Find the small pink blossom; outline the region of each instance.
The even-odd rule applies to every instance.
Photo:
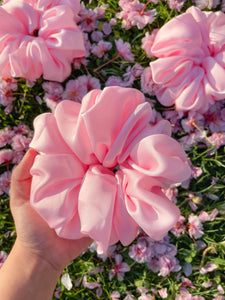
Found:
[[[147,294],[143,293],[142,295],[138,297],[138,300],[155,300],[155,297],[149,294]]]
[[[219,150],[220,146],[225,145],[225,133],[213,133],[206,141],[207,144],[210,145],[215,145],[216,147],[217,150],[218,148]],[[211,153],[211,154],[215,151],[209,153]]]
[[[0,165],[4,163],[10,163],[8,162],[12,161],[13,157],[13,151],[10,149],[2,149],[4,150],[0,150]]]
[[[129,255],[131,258],[139,263],[143,263],[149,261],[150,258],[152,253],[147,241],[145,238],[139,238],[136,244],[134,244],[129,247]]]
[[[83,283],[84,288],[93,289],[100,287],[100,283],[98,282],[89,282],[88,283],[87,278],[86,274],[83,278],[82,285]]]
[[[152,72],[150,67],[146,67],[148,68],[145,68],[141,76],[141,90],[145,93],[150,95],[154,95],[154,83],[152,79]]]
[[[181,214],[177,222],[173,227],[171,230],[171,231],[176,237],[180,236],[180,235],[185,233],[186,227],[184,223],[185,221],[184,215],[183,217]]]
[[[61,285],[60,287],[56,288],[55,293],[54,291],[54,296],[55,298],[60,299],[60,296],[62,289]]]
[[[130,268],[127,263],[123,262],[122,263],[123,258],[122,255],[118,254],[115,257],[115,263],[113,267],[110,271],[109,273],[109,277],[110,281],[116,274],[119,281],[122,281],[125,273],[130,271]]]
[[[174,256],[170,255],[164,255],[159,257],[159,263],[160,271],[158,275],[161,276],[165,277],[166,276],[172,272],[176,272],[180,270],[181,269],[181,265],[180,267],[179,262]]]
[[[122,27],[126,29],[130,29],[133,25],[138,27],[138,29],[143,29],[147,24],[151,24],[154,20],[155,19],[156,11],[155,9],[151,10],[145,10],[145,7],[146,8],[144,3],[141,3],[137,0],[120,0],[118,5],[122,8],[121,12],[117,13],[116,16],[118,19],[122,19]]]
[[[221,2],[218,0],[195,0],[193,1],[198,8],[202,10],[203,9],[208,8],[210,11],[212,8],[216,8],[216,6]]]
[[[188,230],[190,237],[194,237],[196,239],[200,238],[204,233],[203,230],[203,226],[201,222],[201,220],[198,216],[191,214],[188,217]]]
[[[67,99],[72,100],[77,102],[81,102],[82,99],[86,93],[86,91],[87,91],[85,86],[80,84],[80,82],[76,79],[72,80],[69,80],[66,85],[64,93],[62,95],[62,99]]]
[[[209,221],[213,221],[218,214],[220,212],[215,208],[210,215],[206,212],[205,211],[201,211],[199,215],[200,220],[203,222]]]
[[[0,195],[2,195],[4,193],[8,195],[9,195],[10,188],[11,178],[11,171],[7,171],[3,173],[0,176]]]
[[[107,37],[112,31],[112,29],[110,23],[104,23],[102,26],[102,30]]]
[[[206,266],[201,268],[200,271],[201,274],[205,274],[209,272],[211,272],[218,268],[218,266],[216,264],[212,263],[208,263]]]
[[[161,298],[164,299],[168,297],[167,290],[167,288],[163,288],[159,290],[158,291],[158,292]]]
[[[11,140],[14,134],[12,130],[8,127],[6,127],[2,130],[0,130],[0,146],[1,148],[5,146],[6,145],[11,143]]]
[[[141,48],[145,50],[146,54],[149,58],[154,57],[153,53],[152,53],[151,49],[153,45],[155,37],[158,31],[158,29],[153,29],[152,33],[150,35],[147,31],[145,35],[145,36],[142,40],[142,44]]]
[[[162,189],[162,191],[166,196],[166,197],[174,203],[178,202],[177,201],[176,196],[177,198],[178,193],[178,189],[175,187],[170,187],[167,189]]]
[[[225,294],[223,287],[222,287],[220,283],[218,286],[217,284],[217,289],[220,294],[223,295]]]
[[[29,146],[31,139],[26,137],[25,136],[20,134],[16,134],[12,139],[12,143],[11,145],[13,149],[13,150],[18,151],[24,151],[26,152],[29,148]]]
[[[179,12],[180,12],[183,6],[186,1],[187,0],[167,0],[167,2],[169,5],[170,9],[174,9],[178,11]]]
[[[113,300],[118,300],[120,297],[120,293],[118,291],[114,291],[110,294],[110,298]]]
[[[115,40],[116,47],[119,54],[124,60],[132,62],[134,61],[134,55],[131,51],[131,46],[129,42],[125,42],[121,39],[117,40]]]
[[[98,16],[94,10],[90,9],[86,9],[84,4],[82,1],[81,5],[81,9],[79,13],[80,19],[80,25],[83,31],[90,32],[94,31],[98,26]]]
[[[93,54],[100,58],[104,56],[105,52],[106,52],[112,48],[112,44],[110,42],[106,42],[106,41],[101,40],[96,44],[92,45],[92,49],[91,50],[92,54]]]
[[[204,282],[202,283],[202,287],[207,288],[211,287],[213,283],[214,282],[210,281],[208,282]]]
[[[62,275],[61,279],[61,283],[65,286],[67,290],[71,290],[73,286],[71,279],[68,273],[66,273]]]
[[[103,33],[100,31],[93,31],[91,35],[92,40],[95,42],[100,42],[98,41],[102,40],[103,36]]]
[[[4,251],[0,251],[0,268],[1,268],[7,258],[8,254]]]

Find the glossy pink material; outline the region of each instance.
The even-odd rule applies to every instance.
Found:
[[[158,240],[175,224],[179,216],[179,209],[161,192],[161,188],[169,184],[186,180],[190,175],[190,169],[187,163],[185,153],[179,144],[168,135],[170,131],[168,122],[163,120],[153,127],[149,125],[151,114],[151,107],[145,100],[144,95],[136,89],[117,87],[109,87],[102,90],[93,90],[84,97],[81,104],[66,100],[60,103],[56,108],[54,114],[50,113],[39,115],[34,121],[35,133],[30,146],[39,152],[31,171],[33,177],[31,192],[31,203],[34,208],[56,232],[62,238],[76,239],[87,235],[98,242],[98,252],[105,252],[108,246],[120,240],[126,246],[136,238],[139,226],[151,237]]]
[[[191,7],[184,13],[166,23],[157,33],[155,37],[151,52],[158,59],[150,63],[152,71],[152,77],[155,84],[157,84],[156,93],[158,99],[163,105],[168,106],[175,104],[177,110],[181,111],[190,110],[205,112],[211,104],[218,100],[225,99],[225,82],[223,79],[225,75],[224,51],[225,47],[225,14],[221,12],[207,12],[201,11],[196,7]]]
[[[74,58],[81,57],[85,55],[85,50],[82,33],[76,24],[75,20],[78,20],[78,12],[80,5],[79,1],[74,1],[78,4],[74,11],[71,1],[55,1],[35,1],[29,0],[25,1],[19,0],[10,0],[0,7],[0,76],[13,77],[23,77],[29,80],[35,80],[43,74],[43,79],[62,82],[71,74],[71,64]]]

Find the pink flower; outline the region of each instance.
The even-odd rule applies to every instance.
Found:
[[[121,39],[117,40],[115,40],[116,47],[118,52],[120,55],[124,60],[133,62],[134,60],[134,54],[130,51],[131,47],[130,43],[126,42],[125,42]]]
[[[152,70],[152,76],[153,80],[159,87],[156,92],[157,97],[161,104],[168,106],[175,104],[177,110],[182,111],[190,110],[206,112],[210,104],[216,103],[215,101],[224,99],[225,95],[225,83],[223,79],[225,75],[225,69],[223,56],[225,41],[225,20],[223,12],[203,12],[195,7],[191,7],[186,12],[172,19],[161,28],[156,35],[151,51],[154,56],[158,59],[150,63]]]
[[[158,291],[158,292],[161,298],[164,299],[168,297],[167,290],[167,288],[163,288],[159,290]]]
[[[180,10],[181,10],[183,6],[186,1],[187,0],[167,0],[168,3],[170,8],[173,9],[175,9],[180,12]]]
[[[83,278],[82,285],[83,283],[84,288],[93,289],[98,288],[96,287],[100,287],[100,283],[98,282],[88,282],[87,280],[87,276],[86,274]]]
[[[11,147],[12,145],[13,150],[18,151],[25,151],[25,152],[29,149],[30,139],[31,138],[28,138],[21,134],[17,134],[12,138],[12,142]]]
[[[4,163],[10,163],[8,162],[12,161],[13,157],[13,151],[10,149],[4,149],[0,150],[0,165]]]
[[[151,250],[146,239],[144,238],[139,238],[136,244],[131,245],[129,248],[129,255],[131,258],[139,263],[143,263],[149,261],[149,260],[151,257]]]
[[[122,263],[123,258],[122,255],[118,254],[115,257],[115,263],[112,269],[110,270],[109,277],[110,281],[116,274],[119,281],[121,281],[123,280],[124,274],[125,273],[130,271],[130,268],[127,263],[123,262]]]
[[[151,32],[151,36],[147,31],[145,35],[145,36],[142,40],[142,44],[141,48],[145,50],[147,56],[151,58],[151,57],[155,57],[154,56],[151,50],[151,49],[153,45],[155,37],[158,31],[158,29],[153,29],[152,34]]]
[[[120,297],[120,293],[118,291],[114,291],[110,294],[110,298],[113,300],[118,300]]]
[[[182,216],[180,216],[177,222],[173,227],[171,230],[171,231],[176,237],[180,236],[180,235],[185,233],[186,227],[184,223],[185,222],[185,218]]]
[[[5,261],[8,255],[5,251],[0,251],[0,268],[1,268]]]
[[[7,171],[5,172],[0,175],[0,195],[2,195],[4,193],[8,195],[9,195],[10,186],[11,178],[11,171]]]
[[[122,11],[116,14],[116,18],[122,19],[122,27],[126,29],[130,29],[133,25],[138,27],[138,29],[143,29],[147,24],[151,24],[154,20],[155,19],[156,11],[155,9],[146,11],[145,8],[146,8],[144,3],[141,3],[137,0],[119,0],[119,5],[122,9]]]
[[[39,152],[31,171],[32,176],[31,203],[34,208],[61,237],[75,239],[88,235],[97,242],[99,254],[107,251],[108,246],[120,240],[123,245],[128,245],[135,239],[139,226],[151,237],[158,240],[175,224],[179,216],[179,209],[160,191],[163,186],[185,179],[190,176],[190,169],[187,163],[185,154],[181,146],[168,135],[170,124],[166,121],[162,120],[154,126],[148,125],[151,117],[151,107],[145,100],[144,95],[137,90],[118,87],[110,87],[103,90],[93,90],[84,97],[81,104],[71,101],[63,101],[58,104],[54,113],[39,115],[34,122],[35,132],[30,146]]]
[[[100,40],[97,45],[95,43],[92,47],[91,52],[95,55],[100,58],[104,56],[105,52],[106,52],[112,48],[112,44],[109,42],[105,42],[107,41]]]
[[[188,231],[190,236],[196,238],[196,239],[201,237],[204,233],[203,230],[203,226],[199,217],[192,214],[190,214],[188,218],[189,226],[188,224],[189,229]]]
[[[218,268],[218,266],[216,264],[212,263],[208,263],[206,266],[201,268],[200,271],[201,274],[205,274],[209,272],[211,272]]]
[[[1,41],[0,54],[0,72],[1,76],[11,77],[23,77],[30,80],[35,80],[42,75],[44,79],[58,81],[63,81],[71,74],[71,64],[74,58],[84,56],[85,51],[82,34],[75,22],[78,18],[77,13],[79,10],[79,1],[68,1],[64,0],[52,1],[11,0],[4,4],[0,8],[1,31],[0,36]]]

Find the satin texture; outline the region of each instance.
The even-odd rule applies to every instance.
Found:
[[[60,0],[51,1],[17,0],[11,0],[0,7],[0,76],[11,77],[22,77],[29,80],[35,80],[42,75],[44,79],[49,80],[62,82],[71,74],[71,64],[74,58],[85,56],[85,50],[82,32],[76,24],[76,20],[79,21],[78,14],[80,5],[79,1],[75,1],[77,5],[73,12],[72,1]]]
[[[203,113],[208,109],[209,105],[225,98],[225,65],[224,59],[225,41],[225,14],[221,12],[205,12],[200,10],[196,7],[191,7],[184,13],[174,18],[159,29],[156,35],[150,52],[158,59],[150,63],[153,81],[157,86],[155,91],[158,99],[163,105],[168,106],[175,104],[176,110],[181,111],[193,110]]]
[[[34,121],[34,136],[30,146],[36,150],[38,154],[32,167],[31,205],[60,237],[74,239],[89,236],[98,243],[97,252],[105,253],[108,247],[120,240],[123,245],[127,245],[135,239],[139,226],[151,237],[158,240],[177,222],[179,215],[179,209],[162,193],[161,188],[187,179],[191,173],[182,147],[173,139],[169,136],[171,131],[168,121],[162,120],[154,126],[149,125],[152,111],[149,103],[145,102],[144,95],[136,89],[117,87],[108,87],[103,90],[93,90],[84,97],[81,104],[66,100],[59,103],[54,112],[40,115]]]

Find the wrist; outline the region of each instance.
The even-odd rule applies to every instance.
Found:
[[[0,288],[2,283],[7,282],[7,294],[4,295],[4,290],[3,293],[3,299],[15,299],[19,300],[30,299],[34,300],[38,299],[46,300],[51,299],[56,285],[61,273],[61,271],[54,268],[51,264],[32,249],[23,245],[17,240],[14,245],[10,253],[1,270],[0,275]]]

